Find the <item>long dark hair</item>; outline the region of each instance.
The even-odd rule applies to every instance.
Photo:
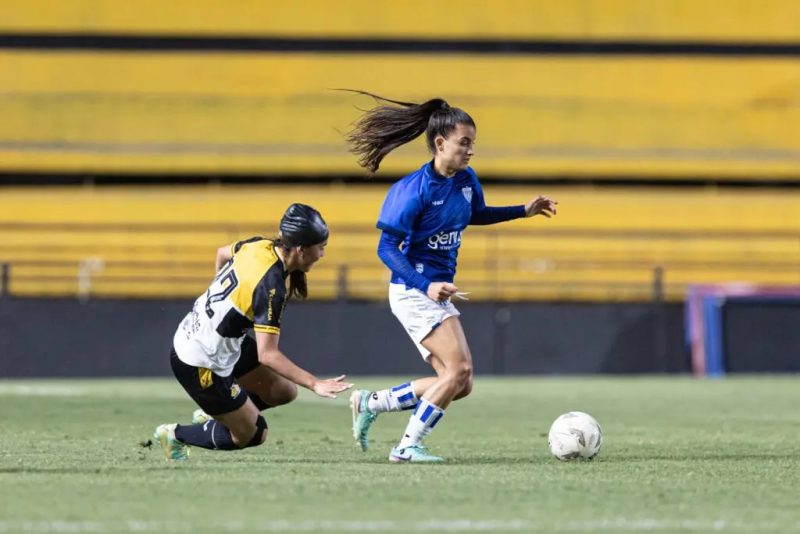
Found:
[[[302,300],[307,298],[308,292],[306,273],[300,270],[289,272],[289,285],[288,294],[289,298],[295,297]],[[270,240],[273,241],[274,247],[279,247],[283,250],[285,254],[289,253],[292,247],[282,242],[280,237],[274,237]]]
[[[362,90],[340,89],[370,96],[379,101],[397,105],[382,105],[366,111],[346,137],[351,152],[359,156],[358,164],[373,174],[377,171],[383,158],[396,148],[411,141],[425,132],[427,145],[430,152],[435,154],[435,138],[439,135],[446,137],[461,123],[475,127],[473,119],[462,109],[450,106],[444,99],[434,98],[420,104],[397,101],[382,97]]]

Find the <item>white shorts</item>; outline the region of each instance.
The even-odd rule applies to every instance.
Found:
[[[450,301],[436,302],[416,288],[406,289],[405,284],[390,284],[389,293],[389,300],[391,309],[409,335],[426,362],[431,352],[421,345],[421,341],[445,320],[449,317],[457,317],[461,314]]]

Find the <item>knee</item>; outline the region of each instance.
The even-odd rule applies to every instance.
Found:
[[[267,392],[259,395],[269,407],[280,406],[284,404],[288,404],[297,398],[297,386],[292,382],[286,381],[273,387]],[[265,408],[259,407],[260,410]]]
[[[448,370],[448,380],[460,391],[467,389],[471,390],[473,373],[472,364],[465,362],[459,364]]]
[[[248,443],[247,447],[254,447],[259,446],[265,443],[267,439],[267,429],[256,433],[252,440]]]
[[[465,397],[469,395],[473,388],[473,378],[471,373],[469,379],[463,384],[462,388],[456,396],[454,400],[460,399]]]
[[[259,415],[256,421],[256,430],[251,439],[244,445],[240,447],[243,448],[256,447],[262,445],[266,441],[267,435],[267,430],[268,430],[266,421],[263,416]]]
[[[275,388],[270,392],[269,399],[269,404],[272,406],[278,406],[290,403],[296,399],[298,394],[297,386],[294,383],[287,381],[279,386]]]
[[[464,388],[468,386],[471,387],[473,376],[473,369],[471,363],[464,363],[456,367],[456,377],[459,384]]]
[[[287,381],[286,386],[282,390],[282,395],[280,404],[287,404],[293,401],[297,398],[298,392],[296,384]]]

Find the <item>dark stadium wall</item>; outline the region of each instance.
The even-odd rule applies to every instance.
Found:
[[[682,306],[677,304],[617,304],[477,303],[459,306],[478,374],[512,374],[517,373],[560,374],[689,372],[688,356],[683,345]],[[73,300],[0,298],[0,377],[92,377],[169,375],[168,355],[176,326],[190,307],[190,301],[122,300],[93,300],[83,303]],[[363,302],[290,303],[282,328],[281,347],[292,359],[317,374],[384,375],[393,374],[418,375],[429,371],[385,303]]]
[[[725,349],[725,365],[728,372],[750,373],[762,371],[800,373],[800,305],[800,301],[793,299],[768,298],[757,300],[750,300],[731,298],[723,307],[723,345]]]

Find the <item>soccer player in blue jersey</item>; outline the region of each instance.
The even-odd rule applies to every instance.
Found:
[[[385,198],[377,223],[381,233],[377,254],[392,272],[389,296],[392,311],[402,324],[424,359],[432,366],[436,375],[415,380],[381,391],[356,390],[351,396],[350,403],[353,416],[353,436],[363,450],[367,450],[369,428],[380,413],[414,409],[400,442],[390,451],[389,460],[393,462],[440,462],[443,458],[431,454],[422,442],[441,420],[450,403],[468,395],[472,388],[473,374],[471,353],[456,309],[450,299],[466,297],[454,283],[457,256],[463,232],[468,225],[484,225],[538,215],[550,217],[556,213],[556,201],[542,195],[522,205],[488,208],[476,174],[469,164],[474,152],[476,129],[473,119],[464,111],[437,97],[420,104],[400,102],[359,91],[385,103],[366,112],[355,125],[347,139],[361,166],[374,173],[387,153],[424,133],[433,159],[393,184]]]

